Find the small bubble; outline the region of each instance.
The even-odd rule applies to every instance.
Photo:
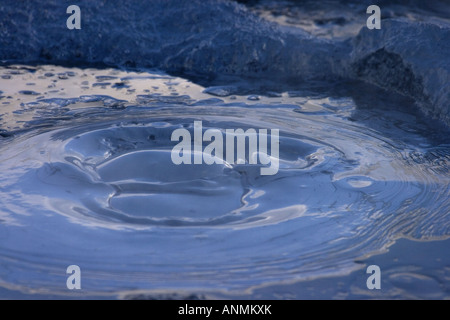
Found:
[[[259,96],[255,95],[249,95],[247,98],[247,100],[253,101],[257,101],[260,100]]]

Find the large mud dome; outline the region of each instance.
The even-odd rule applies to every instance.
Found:
[[[327,2],[332,9],[307,1],[291,2],[253,1],[240,4],[229,1],[161,1],[114,3],[81,1],[82,30],[66,29],[66,5],[57,1],[16,3],[5,0],[0,6],[0,57],[4,64],[0,69],[0,297],[57,298],[101,297],[134,299],[265,298],[449,298],[449,258],[450,153],[448,123],[449,89],[448,14],[448,7],[437,1],[427,6],[414,2],[382,5],[382,30],[371,31],[364,28],[366,4]],[[202,121],[204,131],[217,128],[225,138],[227,129],[279,129],[279,171],[274,175],[261,175],[261,164],[239,163],[176,165],[171,161],[172,131],[182,128],[193,134],[195,121]],[[82,268],[83,291],[66,290],[66,267],[75,264]],[[382,290],[367,290],[365,268],[372,263],[382,267]]]

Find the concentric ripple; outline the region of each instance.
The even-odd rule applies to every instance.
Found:
[[[450,236],[449,213],[449,145],[434,142],[411,129],[406,123],[380,132],[373,118],[369,127],[362,119],[357,124],[344,113],[330,111],[330,104],[352,104],[347,98],[336,101],[318,99],[311,109],[312,101],[294,106],[285,104],[265,105],[228,104],[223,102],[195,101],[189,105],[157,101],[157,106],[144,104],[103,113],[101,117],[78,113],[50,126],[42,126],[38,123],[23,132],[4,138],[0,150],[0,264],[7,267],[1,269],[0,284],[4,288],[29,293],[65,295],[66,266],[77,264],[83,269],[83,289],[93,295],[116,294],[127,291],[185,290],[190,291],[245,290],[271,283],[282,283],[334,275],[344,275],[360,267],[356,261],[362,257],[385,251],[397,238],[440,239]],[[204,131],[213,127],[225,133],[225,129],[280,129],[280,167],[277,175],[265,176],[260,174],[260,165],[227,163],[221,164],[174,165],[171,159],[171,151],[176,142],[171,141],[171,132],[181,127],[193,132],[194,121],[202,121]],[[70,113],[79,107],[76,103]]]

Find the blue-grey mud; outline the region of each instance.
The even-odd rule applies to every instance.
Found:
[[[130,1],[125,4],[79,1],[83,17],[81,31],[65,29],[65,4],[58,1],[27,2],[21,7],[9,0],[0,6],[0,132],[0,298],[58,298],[193,299],[236,298],[249,299],[348,298],[412,298],[441,299],[450,298],[450,150],[449,137],[450,65],[448,5],[437,0],[426,6],[412,0],[407,7],[399,3],[380,5],[387,18],[379,32],[365,29],[365,4],[331,1],[318,5],[308,1],[292,2],[254,1],[244,5],[229,1]],[[280,129],[278,174],[271,176],[260,175],[260,164],[176,165],[171,162],[172,132],[181,127],[193,132],[193,121],[201,121],[206,129]],[[66,267],[77,264],[82,270],[82,290],[68,291]],[[382,290],[368,290],[366,268],[372,264],[381,266]]]

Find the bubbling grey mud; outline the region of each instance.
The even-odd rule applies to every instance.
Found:
[[[449,7],[442,1],[408,1],[408,7],[398,1],[380,2],[382,17],[381,30],[365,29],[366,9],[372,1],[310,1],[282,2],[267,0],[253,1],[245,6],[232,1],[201,0],[183,1],[168,0],[113,2],[78,1],[82,18],[80,29],[66,29],[67,3],[55,0],[22,2],[3,0],[0,9],[0,114],[0,297],[20,297],[223,298],[429,298],[449,298],[450,175],[449,170],[450,76]],[[243,132],[277,132],[277,154],[248,152],[237,161],[195,146],[196,134],[225,134]],[[195,163],[173,161],[174,132],[184,132]],[[381,266],[382,290],[367,290],[365,267],[372,264]],[[82,272],[82,290],[69,291],[66,285],[66,267],[77,264]],[[261,174],[273,164],[274,174]],[[244,150],[234,146],[226,155]]]
[[[252,292],[268,285],[282,285],[344,276],[361,269],[361,259],[386,252],[399,238],[442,241],[449,238],[450,175],[448,169],[450,150],[446,133],[430,127],[408,108],[398,107],[411,101],[384,93],[370,97],[372,104],[383,104],[386,109],[365,107],[356,91],[341,94],[305,91],[270,93],[258,95],[224,94],[219,99],[208,92],[225,92],[227,88],[204,88],[189,81],[159,72],[85,69],[50,66],[10,66],[1,70],[3,113],[1,118],[0,175],[0,286],[4,292],[43,297],[76,295],[65,288],[67,266],[75,264],[81,267],[83,296],[160,297],[172,293],[214,297],[219,295],[253,297]],[[195,121],[202,121],[202,132],[212,129],[224,132],[228,129],[279,129],[279,169],[275,175],[261,175],[261,164],[251,164],[249,157],[238,163],[176,165],[171,160],[171,153],[177,142],[171,140],[174,130],[182,129],[194,136]],[[437,289],[432,291],[433,297],[446,297],[446,272],[434,274]],[[407,272],[419,280],[426,271],[418,265]],[[348,290],[356,294],[364,284],[349,283]],[[394,269],[392,279],[400,279],[406,269]],[[420,290],[409,290],[404,296],[420,296]],[[390,292],[397,293],[403,289],[395,282]]]

